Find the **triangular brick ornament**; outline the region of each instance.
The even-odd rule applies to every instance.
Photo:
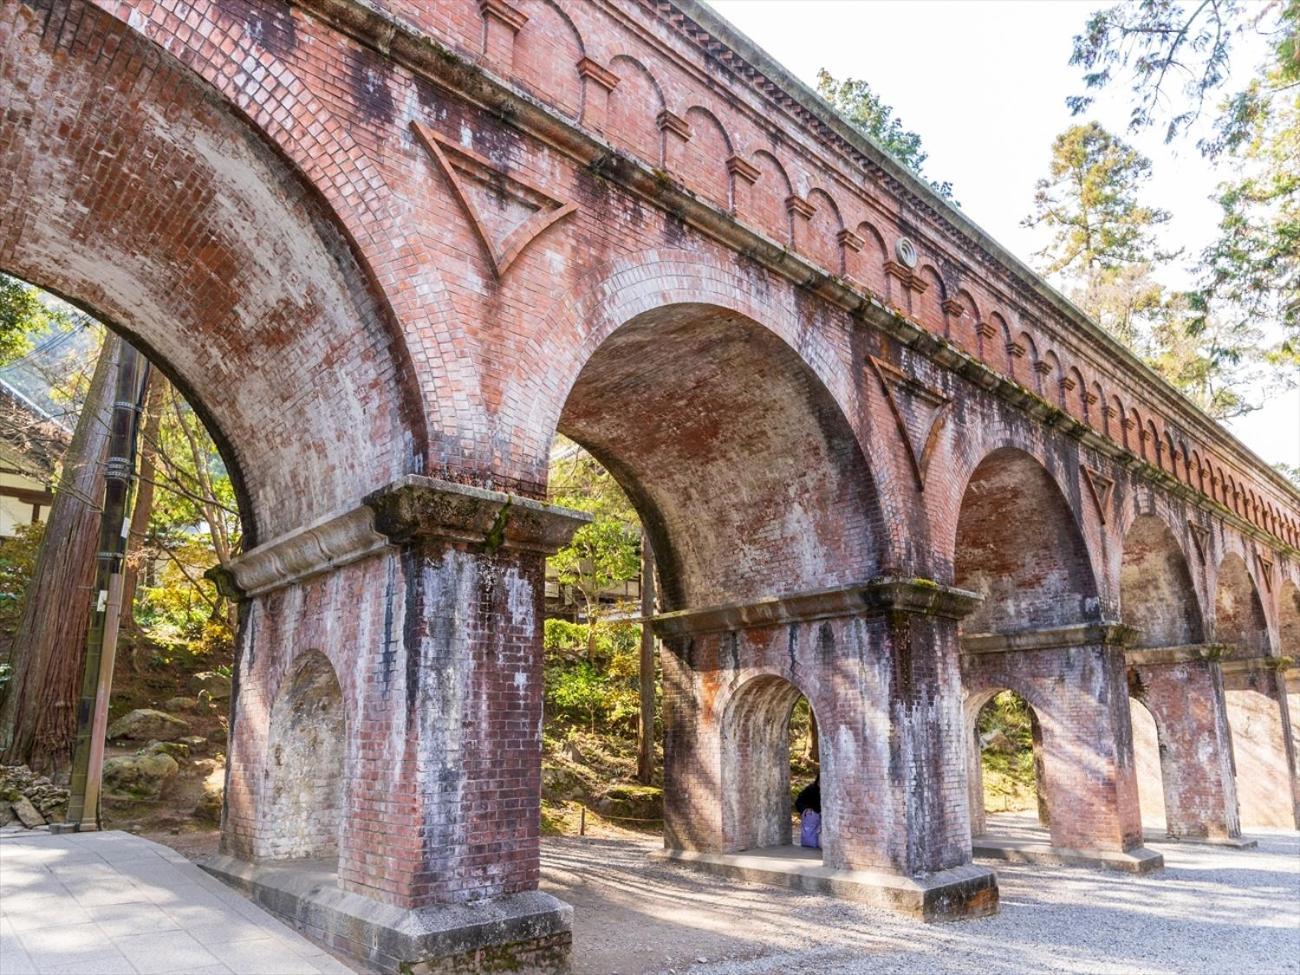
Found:
[[[1204,564],[1207,560],[1207,555],[1209,536],[1209,531],[1204,527],[1190,520],[1187,524],[1200,561]]]
[[[868,360],[880,382],[906,447],[919,490],[924,490],[927,467],[953,402],[887,362],[868,355]]]
[[[1115,485],[1115,481],[1111,478],[1086,466],[1081,467],[1086,483],[1097,507],[1101,524],[1106,524],[1106,514],[1109,508]]]
[[[1257,553],[1256,556],[1260,575],[1264,583],[1266,591],[1271,592],[1273,587],[1273,569],[1274,565],[1273,561]]]
[[[441,136],[421,123],[412,120],[411,127],[434,161],[447,179],[471,226],[490,257],[496,276],[500,278],[528,244],[545,230],[577,209],[576,204],[559,200],[531,182],[502,170],[486,158]]]

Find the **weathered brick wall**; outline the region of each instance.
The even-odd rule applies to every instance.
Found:
[[[823,816],[823,859],[829,865],[916,875],[969,862],[969,821],[966,816],[964,758],[958,745],[961,733],[960,690],[952,622],[908,615],[892,623],[884,617],[828,619],[666,640],[663,651],[665,746],[665,838],[671,848],[731,852],[783,840],[791,812],[785,739],[790,709],[801,692],[807,698],[818,721]]]
[[[1219,665],[1213,661],[1192,661],[1130,668],[1129,681],[1134,713],[1143,710],[1145,734],[1140,737],[1134,724],[1134,750],[1137,757],[1143,820],[1153,819],[1173,837],[1236,837],[1241,829],[1233,761],[1233,740]],[[1251,783],[1251,788],[1273,788],[1277,783]]]
[[[962,681],[966,699],[966,739],[972,738],[978,711],[993,693],[1005,689],[1020,694],[1035,712],[1042,731],[1044,787],[1052,844],[1071,849],[1130,850],[1142,843],[1133,758],[1128,697],[1120,649],[1093,645],[1046,649],[961,654]]]
[[[1293,492],[1041,288],[990,241],[796,92],[794,83],[701,12],[635,0],[397,1],[29,0],[0,10],[0,268],[67,295],[132,336],[176,378],[211,423],[239,485],[252,543],[282,539],[413,471],[540,496],[557,428],[590,445],[636,499],[664,562],[668,598],[679,609],[800,592],[886,573],[977,585],[993,596],[966,632],[1149,616],[1152,641],[1195,630],[1184,577],[1180,607],[1134,581],[1177,560],[1148,515],[1161,518],[1184,555],[1204,634],[1259,654],[1285,652],[1298,632],[1278,591],[1300,580],[1300,504]],[[224,842],[241,856],[278,848],[265,773],[271,717],[295,660],[316,649],[337,673],[347,729],[340,875],[345,885],[399,905],[459,901],[529,888],[537,881],[540,554],[492,555],[446,541],[399,546],[253,597],[244,608]],[[914,620],[900,631],[843,619],[830,625],[844,662],[788,674],[789,632],[743,633],[750,671],[790,678],[846,737],[828,765],[880,788],[880,818],[845,790],[828,857],[913,871],[959,862],[968,850],[955,626]],[[1081,651],[1033,656],[1007,681],[1065,679],[1075,690],[1034,707],[1095,750],[1073,773],[1113,798],[1105,810],[1084,805],[1086,838],[1118,845],[1131,839],[1125,699],[1111,662]],[[686,807],[677,821],[722,836],[716,758],[692,751],[691,728],[718,742],[709,664],[701,675],[665,666],[676,737],[714,805]],[[794,662],[818,641],[805,623]],[[690,652],[722,660],[711,636]]]

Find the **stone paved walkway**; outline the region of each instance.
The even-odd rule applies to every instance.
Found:
[[[183,856],[161,845],[120,831],[60,836],[38,833],[11,834],[0,838],[0,975],[330,975],[351,975],[351,970],[238,893],[205,874]]]

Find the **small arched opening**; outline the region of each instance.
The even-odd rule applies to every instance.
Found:
[[[1168,824],[1164,788],[1163,764],[1166,754],[1166,749],[1160,735],[1158,724],[1151,710],[1137,696],[1130,696],[1130,719],[1133,736],[1133,748],[1137,783],[1139,808],[1144,829],[1166,833]]]
[[[810,730],[815,719],[809,704],[795,685],[777,676],[765,675],[748,680],[734,695],[722,718],[721,787],[723,802],[723,839],[728,852],[788,847],[797,842],[792,814],[796,792],[813,781],[801,763],[799,779],[792,776],[792,737],[798,742],[805,713]]]
[[[1045,827],[1050,827],[1050,814],[1045,773],[1042,729],[1036,712],[1021,695],[1010,689],[984,694],[977,700],[971,724],[974,759],[971,764],[971,815],[973,832],[978,835],[987,831],[989,815],[1016,814],[1022,819],[1032,818]]]
[[[284,679],[271,711],[268,730],[265,814],[268,828],[262,830],[257,856],[268,859],[320,859],[338,856],[340,830],[345,804],[347,724],[342,692],[332,665],[322,653],[312,650],[299,655]]]

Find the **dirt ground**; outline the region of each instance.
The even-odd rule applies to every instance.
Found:
[[[604,829],[601,836],[544,838],[541,887],[575,907],[573,975],[785,975],[796,972],[823,975],[952,973],[956,975],[1019,975],[1027,971],[1111,975],[1222,975],[1300,975],[1300,835],[1293,831],[1258,831],[1259,849],[1243,851],[1185,844],[1148,844],[1166,856],[1165,870],[1141,877],[1083,868],[989,863],[998,873],[1002,907],[997,917],[929,926],[868,907],[774,887],[723,880],[647,859],[659,838]],[[211,828],[142,833],[195,858],[215,852],[218,833]]]

